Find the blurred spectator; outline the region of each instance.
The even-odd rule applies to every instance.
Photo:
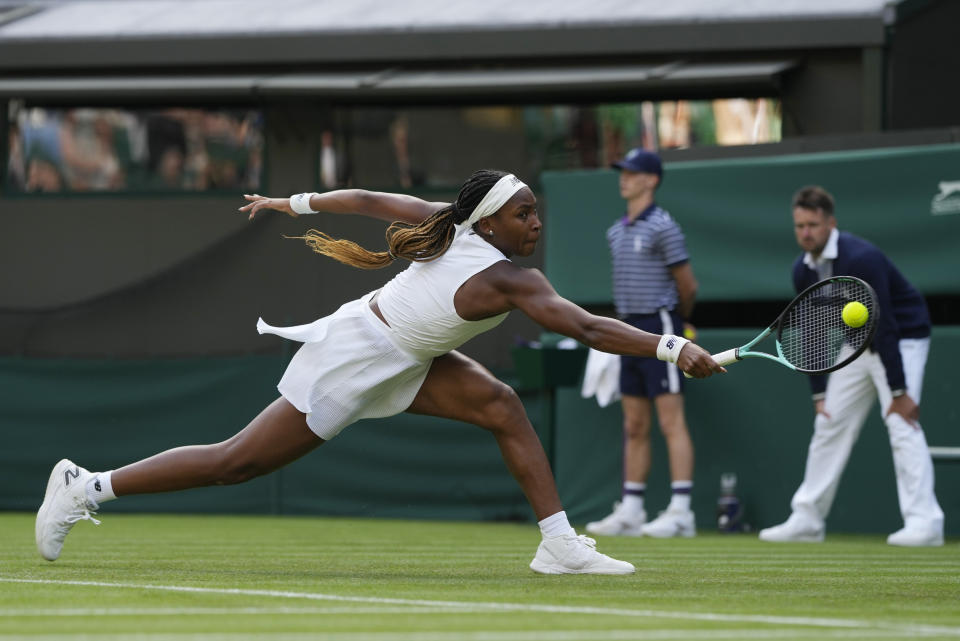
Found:
[[[111,191],[142,188],[166,191],[245,188],[257,190],[262,172],[263,122],[258,111],[234,112],[197,109],[171,109],[151,113],[114,109],[85,108],[66,110],[22,107],[12,104],[8,149],[7,183],[17,190],[44,191]]]
[[[59,140],[64,170],[71,190],[80,191],[120,189],[124,186],[123,176],[114,148],[113,131],[102,110],[77,109],[66,112],[60,124]]]
[[[147,119],[148,180],[151,186],[167,189],[181,189],[184,185],[184,171],[186,159],[187,147],[185,130],[182,122],[166,114],[151,114]]]
[[[390,137],[397,165],[398,177],[398,181],[400,186],[405,189],[409,189],[413,183],[411,176],[411,166],[409,152],[409,124],[405,115],[399,114],[390,127]]]
[[[579,153],[579,166],[584,168],[597,167],[599,162],[598,128],[595,110],[589,107],[576,109],[576,113],[571,130],[571,136]]]
[[[7,175],[9,183],[15,187],[22,189],[26,182],[26,162],[20,130],[13,122],[10,122],[8,128],[8,142],[9,149],[8,158]]]
[[[33,192],[56,193],[64,190],[65,180],[57,164],[51,159],[40,154],[29,157],[27,164],[26,180],[24,186],[24,191]]]
[[[611,105],[602,105],[596,108],[602,124],[604,159],[603,165],[608,166],[620,160],[628,152],[628,147],[636,138],[639,117],[636,105],[632,104],[615,104]]]
[[[24,155],[27,160],[27,176],[29,181],[29,165],[32,158],[42,158],[44,162],[51,164],[60,172],[64,164],[61,151],[60,118],[58,112],[37,108],[21,113],[17,119],[20,129]]]
[[[333,132],[329,130],[324,130],[321,135],[321,147],[320,164],[321,184],[327,189],[335,189],[338,185],[336,152],[333,142]]]

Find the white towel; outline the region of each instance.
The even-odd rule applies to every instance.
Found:
[[[595,395],[600,406],[605,407],[621,398],[619,387],[620,359],[619,355],[599,351],[591,348],[588,353],[581,393],[582,398],[588,398]]]

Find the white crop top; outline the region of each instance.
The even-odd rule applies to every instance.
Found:
[[[418,358],[434,358],[455,349],[473,337],[498,325],[504,320],[508,312],[481,320],[471,321],[461,318],[455,310],[454,296],[461,285],[472,276],[500,261],[508,260],[503,253],[471,231],[458,235],[445,253],[437,259],[429,262],[414,262],[406,269],[398,274],[380,290],[377,301],[380,311],[392,330],[392,334],[398,345]]]

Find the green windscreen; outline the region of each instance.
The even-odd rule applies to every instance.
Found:
[[[881,248],[924,294],[960,294],[960,145],[932,146],[794,155],[767,158],[666,163],[663,183],[657,194],[657,203],[669,211],[683,228],[699,285],[698,300],[746,300],[791,298],[790,268],[799,251],[794,240],[790,204],[793,193],[804,185],[819,184],[835,195],[839,228],[866,238]],[[602,304],[611,302],[610,258],[604,232],[625,212],[614,169],[565,172],[546,172],[542,178],[547,208],[545,262],[546,273],[560,294],[582,304]]]

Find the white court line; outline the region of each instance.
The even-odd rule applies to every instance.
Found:
[[[344,606],[328,607],[299,608],[279,607],[206,607],[104,608],[0,608],[0,617],[30,617],[119,616],[178,616],[201,615],[205,616],[218,615],[299,615],[374,614],[401,614],[476,613],[477,609],[466,607],[461,609],[441,607],[425,607]]]
[[[786,639],[839,639],[918,638],[887,630],[813,630],[777,629],[678,630],[674,629],[629,629],[625,630],[587,630],[541,631],[517,630],[438,632],[356,632],[322,633],[323,641],[449,641],[453,634],[458,641],[699,641]],[[233,633],[132,633],[82,634],[30,635],[31,641],[62,641],[66,638],[72,641],[105,641],[115,639],[119,641],[240,641],[246,639],[262,641],[264,633],[237,634]],[[269,632],[270,641],[316,641],[318,637],[315,633],[283,633]],[[0,639],[23,640],[21,635],[13,637],[0,633]]]
[[[433,600],[351,596],[318,593],[230,588],[213,588],[186,586],[62,580],[12,578],[0,577],[0,582],[30,584],[66,585],[195,593],[267,597],[341,602],[465,609],[480,612],[543,612],[565,614],[587,614],[740,623],[755,623],[777,625],[864,629],[868,628],[922,634],[935,634],[960,637],[960,627],[930,625],[926,624],[817,617],[784,616],[648,610],[538,604]]]
[[[622,630],[584,630],[520,631],[475,631],[458,633],[458,638],[463,635],[481,635],[485,638],[497,639],[500,634],[509,639],[540,638],[543,634],[555,641],[583,639],[589,641],[604,639],[692,638],[717,639],[800,637],[821,638],[858,638],[903,637],[904,631],[873,629],[844,629],[834,630],[782,628],[750,629],[688,630],[658,630],[644,629]],[[487,611],[470,608],[380,607],[349,607],[287,608],[283,607],[195,608],[78,608],[0,609],[0,617],[41,618],[56,616],[68,617],[87,616],[95,617],[116,616],[174,616],[178,617],[194,615],[326,615],[349,614],[446,614],[483,613]],[[405,639],[404,633],[357,632],[353,633],[325,633],[325,639],[332,639],[341,634],[345,640],[356,641],[356,634],[366,638],[398,641],[398,637]],[[432,633],[420,632],[416,638],[424,641]],[[450,636],[448,632],[438,633],[444,641]]]
[[[905,631],[873,629],[849,629],[833,630],[782,628],[751,629],[692,630],[562,630],[530,632],[526,631],[477,631],[457,633],[459,638],[500,640],[548,639],[552,641],[614,641],[639,639],[768,639],[805,637],[816,638],[862,638],[903,637]],[[53,616],[71,617],[86,616],[96,617],[115,616],[181,616],[200,615],[206,616],[263,615],[415,614],[447,614],[482,613],[487,611],[472,608],[382,607],[341,607],[291,608],[287,607],[155,608],[76,608],[0,609],[0,617],[41,618]],[[427,641],[432,633],[419,632],[413,638],[404,633],[324,633],[325,641],[334,641],[341,638],[345,641],[404,641],[411,639]],[[439,641],[447,641],[449,633],[437,633]],[[913,636],[925,636],[929,634],[910,631]],[[273,635],[276,639],[289,637]],[[0,639],[7,638],[0,632]],[[201,636],[205,641],[209,641],[208,637]],[[145,639],[155,637],[149,634]]]

